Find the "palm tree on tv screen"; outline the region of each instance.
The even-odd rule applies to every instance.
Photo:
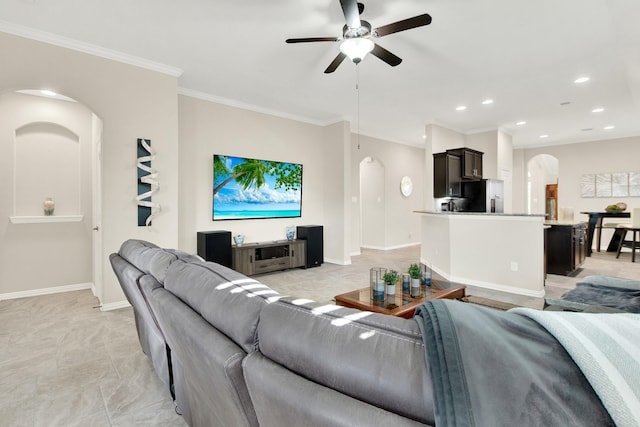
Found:
[[[214,181],[227,177],[220,184],[214,187],[213,194],[217,194],[224,186],[234,180],[245,190],[251,187],[258,189],[266,184],[266,175],[272,175],[275,179],[275,189],[282,188],[286,190],[295,190],[300,187],[302,170],[300,165],[294,164],[252,159],[244,159],[244,162],[236,164],[231,170],[227,167],[226,160],[226,156],[214,155]]]

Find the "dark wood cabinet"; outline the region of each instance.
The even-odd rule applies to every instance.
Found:
[[[434,164],[434,198],[451,197],[461,197],[461,186],[460,182],[461,170],[461,158],[448,152],[433,154]]]
[[[260,243],[250,243],[239,246],[232,246],[233,262],[233,269],[245,275],[252,275],[282,270],[290,268],[301,267],[305,266],[305,240],[281,240],[272,242]]]
[[[448,150],[446,152],[460,157],[461,161],[461,173],[460,178],[464,180],[480,180],[483,176],[483,153],[479,151],[467,148],[458,148],[460,149]]]
[[[586,223],[576,223],[574,224],[551,224],[547,232],[546,262],[547,266],[547,273],[562,275],[572,275],[584,262],[586,255]]]

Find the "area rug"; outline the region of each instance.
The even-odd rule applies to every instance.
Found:
[[[475,304],[500,310],[505,311],[510,310],[508,309],[519,307],[518,305],[513,304],[481,297],[470,295],[468,295],[461,300],[468,303]]]

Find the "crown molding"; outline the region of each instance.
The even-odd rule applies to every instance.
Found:
[[[238,108],[255,112],[297,121],[323,127],[345,120],[341,118],[334,118],[329,120],[323,121],[318,120],[303,116],[296,115],[276,110],[270,109],[236,100],[222,97],[195,90],[182,87],[178,87],[178,94],[224,105]]]
[[[183,71],[179,68],[160,63],[98,46],[51,33],[0,20],[0,32],[7,33],[65,48],[123,63],[169,75],[177,78],[181,76]]]

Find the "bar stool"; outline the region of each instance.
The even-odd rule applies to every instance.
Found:
[[[635,262],[635,255],[636,249],[640,249],[640,241],[639,237],[640,233],[640,226],[620,224],[616,228],[616,233],[620,233],[621,238],[618,246],[616,258],[619,258],[622,247],[627,247],[631,248],[632,252],[632,262]],[[626,236],[629,231],[632,231],[633,237],[631,241],[625,240]]]

